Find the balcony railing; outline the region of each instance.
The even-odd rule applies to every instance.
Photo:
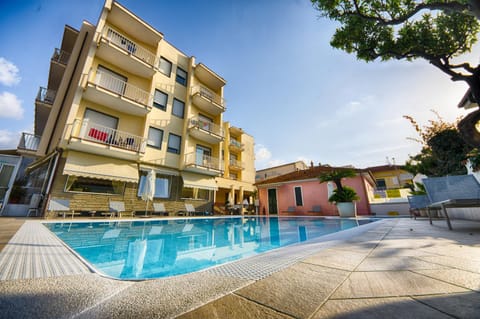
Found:
[[[230,167],[239,168],[237,169],[242,169],[244,168],[243,163],[235,159],[230,159],[229,162]]]
[[[105,34],[105,38],[111,43],[112,43],[128,52],[139,59],[147,63],[152,66],[156,66],[156,55],[152,53],[148,50],[128,38],[115,30],[107,26]]]
[[[225,108],[225,99],[203,86],[196,86],[192,88],[192,95],[198,94],[223,108]]]
[[[128,150],[139,153],[144,153],[146,144],[146,139],[142,137],[100,125],[86,119],[84,120],[75,120],[73,127],[72,136],[105,145],[111,146]],[[80,125],[80,131],[77,136],[75,133]]]
[[[66,65],[67,64],[70,57],[70,53],[67,52],[56,48],[52,57],[52,60],[59,63]]]
[[[189,119],[189,128],[193,128],[193,127],[207,132],[213,134],[220,136],[218,137],[223,137],[223,132],[222,127],[218,125],[209,121],[203,120],[197,117],[194,117]]]
[[[23,132],[18,145],[18,149],[22,150],[33,151],[37,151],[40,141],[41,137],[30,133],[27,133]]]
[[[108,73],[101,70],[97,70],[94,81],[95,85],[104,89],[112,92],[128,99],[147,106],[151,105],[151,103],[153,96],[148,92],[143,90]]]
[[[36,101],[47,104],[53,105],[55,99],[56,93],[56,91],[42,87],[40,87],[38,92],[37,94]]]
[[[230,139],[230,147],[231,147],[237,150],[243,151],[243,149],[244,145],[238,141],[234,139]]]
[[[212,156],[194,153],[189,153],[185,155],[185,163],[188,167],[192,165],[198,167],[206,168],[207,169],[220,170],[220,159]]]

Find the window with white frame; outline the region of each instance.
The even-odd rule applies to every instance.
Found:
[[[164,111],[166,111],[167,106],[168,96],[167,94],[157,89],[155,91],[153,104],[155,107]]]
[[[295,202],[296,206],[303,206],[303,202],[302,189],[300,186],[296,186],[298,187],[294,187]]]
[[[185,106],[184,102],[181,101],[175,98],[174,98],[172,110],[172,114],[180,118],[183,118],[184,116],[184,110]]]
[[[170,77],[172,68],[172,63],[163,57],[161,57],[159,61],[159,71],[165,75],[169,77]]]
[[[169,198],[170,196],[171,180],[171,176],[159,174],[156,174],[155,185],[155,189],[154,198]],[[140,177],[137,196],[141,197],[145,187],[147,179],[146,180],[147,172],[142,171]]]
[[[184,86],[188,85],[187,84],[187,72],[181,68],[179,67],[177,67],[176,78],[176,82]]]
[[[168,142],[167,151],[171,153],[178,154],[180,154],[181,142],[181,137],[175,134],[171,133],[169,135]]]
[[[163,131],[160,129],[155,128],[153,127],[149,127],[147,145],[153,147],[160,149],[161,149],[161,145],[163,138]]]

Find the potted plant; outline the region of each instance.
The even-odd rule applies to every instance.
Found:
[[[335,203],[339,212],[340,217],[356,217],[356,207],[354,201],[359,199],[359,198],[356,192],[353,188],[347,186],[343,186],[341,182],[342,178],[356,177],[356,172],[352,169],[338,169],[323,173],[319,177],[320,183],[331,182],[335,183],[336,188],[328,199],[329,202]]]

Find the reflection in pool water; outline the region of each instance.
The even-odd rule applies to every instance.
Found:
[[[250,216],[234,218],[202,218],[131,221],[74,222],[68,223],[46,223],[45,225],[101,274],[120,279],[138,279],[159,278],[188,273],[257,254],[284,246],[312,239],[324,235],[368,223],[374,221],[369,219],[332,219],[305,217],[279,217]]]

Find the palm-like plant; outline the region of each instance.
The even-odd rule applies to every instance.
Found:
[[[359,199],[354,189],[346,186],[342,185],[341,181],[343,178],[356,177],[356,172],[352,169],[336,169],[329,172],[322,173],[319,177],[320,183],[323,183],[331,181],[335,183],[336,187],[332,194],[328,200],[331,202],[351,202]]]

